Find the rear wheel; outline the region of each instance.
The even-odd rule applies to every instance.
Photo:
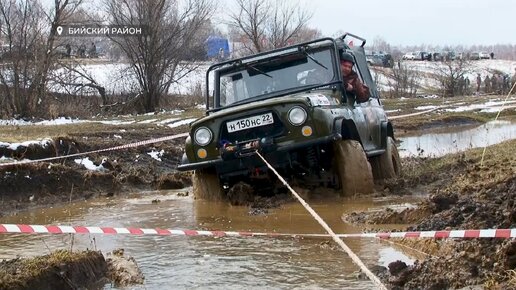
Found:
[[[199,199],[212,200],[222,200],[224,197],[222,188],[218,177],[215,170],[211,169],[199,169],[194,172],[192,177],[193,189],[193,193],[195,198]]]
[[[401,173],[401,163],[398,151],[395,143],[392,137],[387,137],[387,142],[386,151],[382,155],[371,158],[371,162],[373,169],[373,173],[376,179],[386,179],[399,177]]]
[[[342,140],[334,143],[335,163],[341,186],[343,195],[346,196],[354,196],[362,193],[363,194],[372,193],[374,190],[374,183],[371,168],[361,144],[357,141],[353,140]]]

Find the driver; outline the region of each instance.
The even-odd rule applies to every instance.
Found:
[[[355,95],[357,103],[361,103],[365,102],[369,100],[369,88],[361,82],[359,78],[357,73],[352,69],[354,64],[354,59],[352,55],[344,51],[340,55],[340,66],[343,78],[344,85],[347,92]]]

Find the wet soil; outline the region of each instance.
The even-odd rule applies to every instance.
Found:
[[[482,149],[471,150],[463,153],[436,159],[419,159],[405,160],[406,165],[405,170],[411,168],[411,163],[416,164],[419,170],[407,171],[397,184],[409,186],[417,183],[426,187],[430,194],[428,198],[416,207],[397,211],[390,209],[378,212],[359,212],[350,214],[343,217],[346,222],[373,224],[387,224],[391,223],[414,224],[406,229],[411,231],[465,229],[514,228],[516,224],[516,156],[512,153],[516,145],[516,140],[511,140],[488,148],[482,162]],[[393,272],[387,280],[393,289],[411,289],[423,287],[427,289],[454,289],[470,285],[480,285],[493,289],[514,289],[516,262],[516,242],[512,240],[486,239],[468,240],[412,240],[406,239],[402,243],[425,252],[433,256],[412,266]],[[426,173],[419,172],[426,169]]]

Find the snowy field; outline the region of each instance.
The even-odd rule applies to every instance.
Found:
[[[477,74],[481,74],[482,82],[488,74],[490,78],[495,73],[507,74],[510,78],[514,75],[516,67],[516,61],[502,60],[495,59],[493,60],[484,60],[470,61],[468,66],[464,69],[466,70],[465,77],[469,78],[471,86],[475,85]],[[445,66],[443,62],[424,61],[402,61],[401,65],[412,71],[417,72],[417,84],[422,87],[427,88],[436,88],[440,86],[437,80],[430,76],[445,69]],[[391,90],[391,86],[388,84],[394,81],[387,76],[390,74],[391,69],[374,67],[372,69],[373,78],[378,78],[378,89],[385,92]],[[395,67],[399,64],[395,63]]]
[[[133,92],[138,91],[138,84],[137,79],[134,75],[128,64],[116,63],[103,63],[99,64],[86,64],[75,68],[78,70],[92,77],[97,83],[105,88],[108,94],[113,94]],[[173,82],[168,93],[185,95],[192,94],[199,86],[204,94],[205,83],[205,74],[211,63],[206,63],[196,63],[186,66],[187,65],[180,66],[176,75],[179,79]],[[68,88],[63,88],[60,84],[50,83],[49,86],[50,90],[60,92],[66,93]],[[55,73],[65,79],[71,79],[75,76],[65,74],[64,70],[59,70]],[[79,77],[75,82],[87,82],[87,80]]]
[[[83,66],[84,71],[95,79],[97,83],[105,87],[109,94],[116,93],[133,92],[138,91],[137,81],[127,64],[111,63],[103,64],[88,64]],[[175,94],[188,95],[200,89],[204,95],[205,90],[206,72],[211,63],[202,62],[187,66],[181,66],[178,71],[186,71],[193,70],[187,74],[181,72],[178,75],[182,77],[172,84],[169,90],[169,94]],[[496,72],[501,72],[512,77],[516,68],[516,61],[498,60],[485,60],[471,61],[468,67],[465,75],[469,78],[472,86],[475,82],[477,74],[480,74],[483,80],[487,75],[491,76]],[[403,61],[401,64],[411,70],[418,72],[418,84],[423,87],[429,88],[438,87],[438,83],[431,75],[444,67],[443,62],[415,61]],[[390,89],[388,76],[390,69],[373,67],[372,71],[373,75],[377,73],[379,88],[383,91],[389,91]],[[59,86],[55,85],[51,85],[51,89],[57,91],[65,92],[66,90]],[[209,87],[213,87],[212,82]]]

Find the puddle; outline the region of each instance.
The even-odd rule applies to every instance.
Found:
[[[399,260],[406,263],[408,265],[414,265],[415,259],[413,259],[406,255],[402,252],[392,247],[387,247],[380,250],[379,253],[380,254],[379,263],[380,266],[388,267],[389,264],[394,261]]]
[[[399,149],[400,156],[403,157],[417,156],[422,157],[439,157],[447,154],[461,152],[469,149],[493,145],[507,140],[516,139],[516,124],[506,121],[492,121],[481,126],[477,126],[473,128],[451,128],[444,132],[443,131],[414,136],[398,138],[401,142]]]
[[[74,249],[97,249],[106,253],[118,248],[124,248],[126,254],[135,257],[145,276],[145,285],[131,286],[131,289],[210,288],[238,289],[247,288],[374,289],[373,284],[367,280],[358,280],[354,274],[358,269],[347,255],[329,239],[305,239],[250,237],[246,238],[226,237],[220,238],[204,237],[101,235],[43,235],[1,234],[0,239],[0,259],[14,258],[19,255],[26,256],[42,255],[57,249],[69,249],[73,239]],[[0,223],[39,224],[185,229],[296,233],[325,233],[301,205],[294,202],[269,211],[267,215],[249,216],[247,207],[240,207],[222,203],[194,200],[190,197],[177,197],[179,191],[149,193],[140,197],[135,195],[125,199],[99,199],[89,202],[74,203],[58,207],[34,210],[26,213],[0,218]],[[311,201],[311,205],[337,233],[362,233],[362,228],[342,222],[340,215],[354,211],[363,211],[382,207],[412,204],[420,198],[414,197],[405,197],[397,199],[364,199],[344,200],[340,199]],[[386,242],[375,239],[345,239],[346,244],[370,267],[377,265],[385,266],[397,259],[408,263],[413,260]],[[106,285],[104,289],[113,289],[111,285]]]

